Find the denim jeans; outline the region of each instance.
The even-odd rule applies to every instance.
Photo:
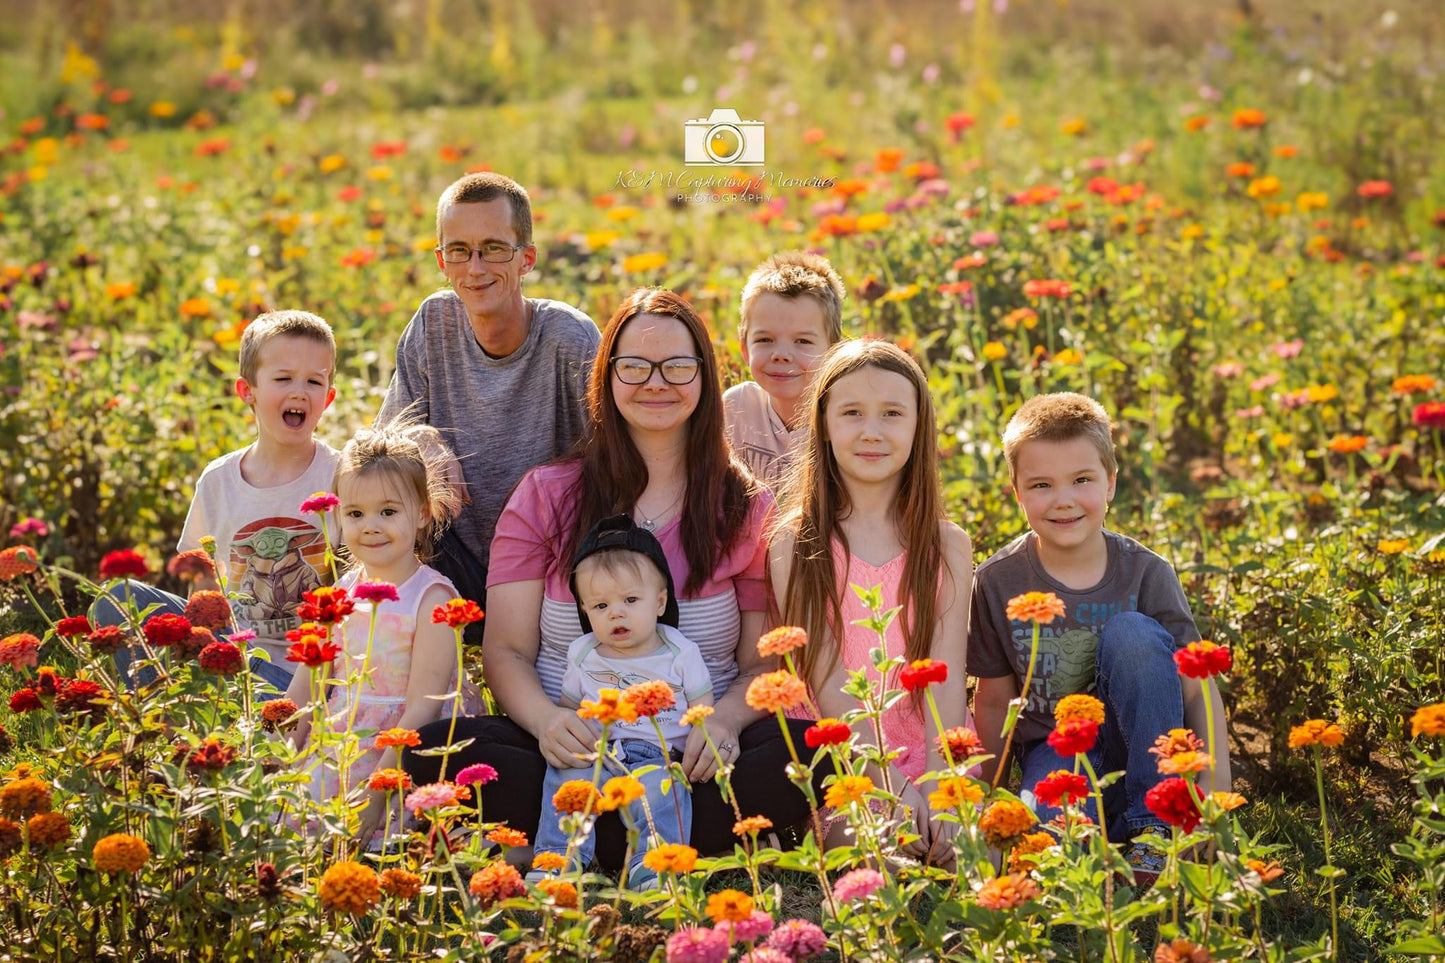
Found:
[[[1149,751],[1157,737],[1184,724],[1182,688],[1174,658],[1175,640],[1156,620],[1136,612],[1124,612],[1111,617],[1100,630],[1096,661],[1096,697],[1105,704],[1105,720],[1094,748],[1086,755],[1098,776],[1123,769],[1126,775],[1103,792],[1110,839],[1116,843],[1150,828],[1158,828],[1167,835],[1168,826],[1146,808],[1144,795],[1161,780],[1154,757]],[[1022,776],[1020,797],[1044,823],[1062,811],[1042,804],[1034,794],[1034,787],[1054,769],[1073,770],[1074,759],[1059,756],[1043,739],[1023,743],[1020,748]],[[1091,819],[1099,820],[1093,798],[1082,804]]]
[[[691,837],[692,805],[690,791],[675,782],[667,795],[660,786],[670,776],[666,768],[668,758],[656,744],[638,739],[622,739],[610,743],[604,769],[613,775],[627,774],[647,765],[662,767],[637,777],[646,794],[626,807],[627,819],[641,830],[639,842],[627,868],[629,883],[634,884],[656,875],[641,862],[649,847],[650,833],[644,804],[651,813],[658,843],[688,843]],[[566,855],[569,836],[561,827],[560,814],[552,805],[552,798],[565,781],[576,779],[592,781],[593,766],[560,769],[548,765],[543,784],[542,813],[534,843],[534,851]],[[574,852],[575,866],[585,868],[592,860],[595,848],[595,833],[590,832],[577,842]]]
[[[129,626],[123,607],[128,594],[138,610],[144,612],[152,606],[159,606],[149,614],[167,614],[184,615],[187,600],[142,582],[131,580],[113,588],[91,606],[89,616],[93,626]],[[263,701],[279,698],[289,686],[293,675],[285,666],[271,663],[253,655],[250,660],[251,675],[261,683],[253,695],[256,700]],[[131,648],[120,648],[114,652],[113,659],[120,675],[128,688],[134,689],[139,685],[148,685],[157,678],[156,670],[150,666],[139,667],[133,674],[130,666],[136,658],[144,658],[144,649],[137,645]],[[218,639],[227,638],[225,630],[215,633]]]

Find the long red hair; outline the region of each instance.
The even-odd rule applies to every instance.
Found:
[[[605,326],[590,375],[587,397],[588,429],[569,459],[580,463],[581,471],[570,499],[577,508],[577,518],[563,557],[570,560],[581,540],[598,520],[618,513],[632,513],[648,482],[648,471],[617,408],[612,388],[611,363],[621,331],[635,316],[647,314],[675,318],[688,329],[701,362],[701,389],[697,406],[689,418],[685,457],[686,484],[681,511],[683,545],[690,572],[680,591],[683,596],[694,595],[711,576],[745,527],[755,483],[742,463],[733,459],[725,435],[718,368],[706,324],[687,301],[667,289],[639,288],[627,297]]]

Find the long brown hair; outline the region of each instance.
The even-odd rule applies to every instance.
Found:
[[[913,385],[917,398],[918,417],[912,445],[893,504],[892,516],[906,553],[899,600],[906,655],[909,662],[930,656],[937,613],[939,573],[946,570],[941,530],[944,517],[938,476],[935,413],[927,381],[917,363],[893,343],[881,340],[852,340],[839,343],[822,359],[809,400],[807,441],[793,464],[781,502],[792,506],[773,529],[793,533],[794,541],[788,586],[781,613],[784,623],[803,626],[813,642],[802,651],[800,671],[810,681],[821,662],[830,670],[837,660],[843,629],[841,590],[836,575],[831,544],[836,538],[848,553],[847,538],[838,523],[852,509],[848,494],[832,452],[825,416],[830,390],[840,379],[869,366],[902,375]],[[830,637],[835,641],[825,654],[818,641]]]
[[[612,388],[611,364],[622,329],[637,315],[648,314],[675,318],[687,328],[701,360],[699,401],[689,420],[684,464],[687,476],[681,511],[682,541],[690,572],[680,594],[691,595],[702,589],[746,525],[753,485],[747,469],[732,457],[725,438],[718,368],[706,325],[686,300],[665,289],[639,288],[626,298],[605,326],[590,375],[587,397],[588,429],[570,459],[579,462],[582,470],[569,498],[579,511],[563,557],[569,560],[583,537],[600,519],[619,513],[631,514],[648,483],[648,471],[618,411]]]

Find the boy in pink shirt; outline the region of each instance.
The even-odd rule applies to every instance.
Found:
[[[819,362],[830,346],[841,339],[841,306],[846,292],[840,277],[825,258],[805,251],[774,253],[751,273],[742,294],[739,333],[754,380],[740,383],[723,394],[725,429],[733,451],[762,483],[775,490],[780,485],[791,462],[792,453],[806,433],[805,400]]]

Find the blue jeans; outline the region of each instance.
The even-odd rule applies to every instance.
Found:
[[[1149,751],[1157,737],[1185,725],[1181,681],[1173,658],[1175,639],[1156,620],[1136,612],[1122,612],[1110,618],[1100,630],[1096,661],[1096,697],[1105,704],[1105,720],[1094,748],[1086,755],[1098,776],[1123,769],[1126,776],[1103,791],[1110,838],[1117,843],[1153,827],[1168,835],[1168,826],[1150,812],[1144,802],[1145,794],[1162,779],[1157,770],[1157,760]],[[1073,770],[1074,759],[1059,756],[1044,739],[1023,743],[1020,748],[1022,775],[1020,798],[1033,809],[1041,822],[1048,822],[1062,811],[1042,804],[1034,794],[1034,786],[1055,769]],[[1099,820],[1093,798],[1082,804],[1090,819]]]
[[[628,865],[628,882],[634,885],[656,875],[641,862],[649,847],[650,834],[644,803],[650,812],[659,843],[688,843],[691,837],[692,803],[690,792],[675,781],[668,794],[662,793],[661,784],[670,776],[666,768],[668,758],[656,744],[637,739],[623,739],[609,743],[609,756],[604,761],[604,769],[615,776],[648,765],[663,767],[637,777],[646,794],[626,807],[626,818],[642,830],[638,845]],[[548,765],[543,784],[542,813],[534,843],[534,851],[566,855],[569,836],[561,827],[560,814],[552,805],[553,796],[565,781],[576,779],[592,781],[593,766],[560,769]],[[575,865],[585,868],[592,860],[595,847],[595,834],[591,832],[579,840],[574,851]]]
[[[99,597],[91,607],[89,617],[93,625],[129,627],[129,623],[123,608],[128,592],[139,612],[145,612],[150,606],[159,606],[150,615],[167,614],[184,615],[187,600],[142,582],[131,580],[115,587],[106,595]],[[253,655],[249,661],[252,675],[262,683],[253,696],[259,701],[267,701],[282,696],[290,684],[293,674],[284,666],[271,663]],[[140,667],[132,674],[131,665],[135,658],[144,658],[144,650],[138,645],[132,648],[119,648],[112,655],[120,677],[132,691],[139,685],[148,685],[157,678],[156,670],[149,666]],[[224,630],[214,634],[220,639],[226,638],[228,633]]]

